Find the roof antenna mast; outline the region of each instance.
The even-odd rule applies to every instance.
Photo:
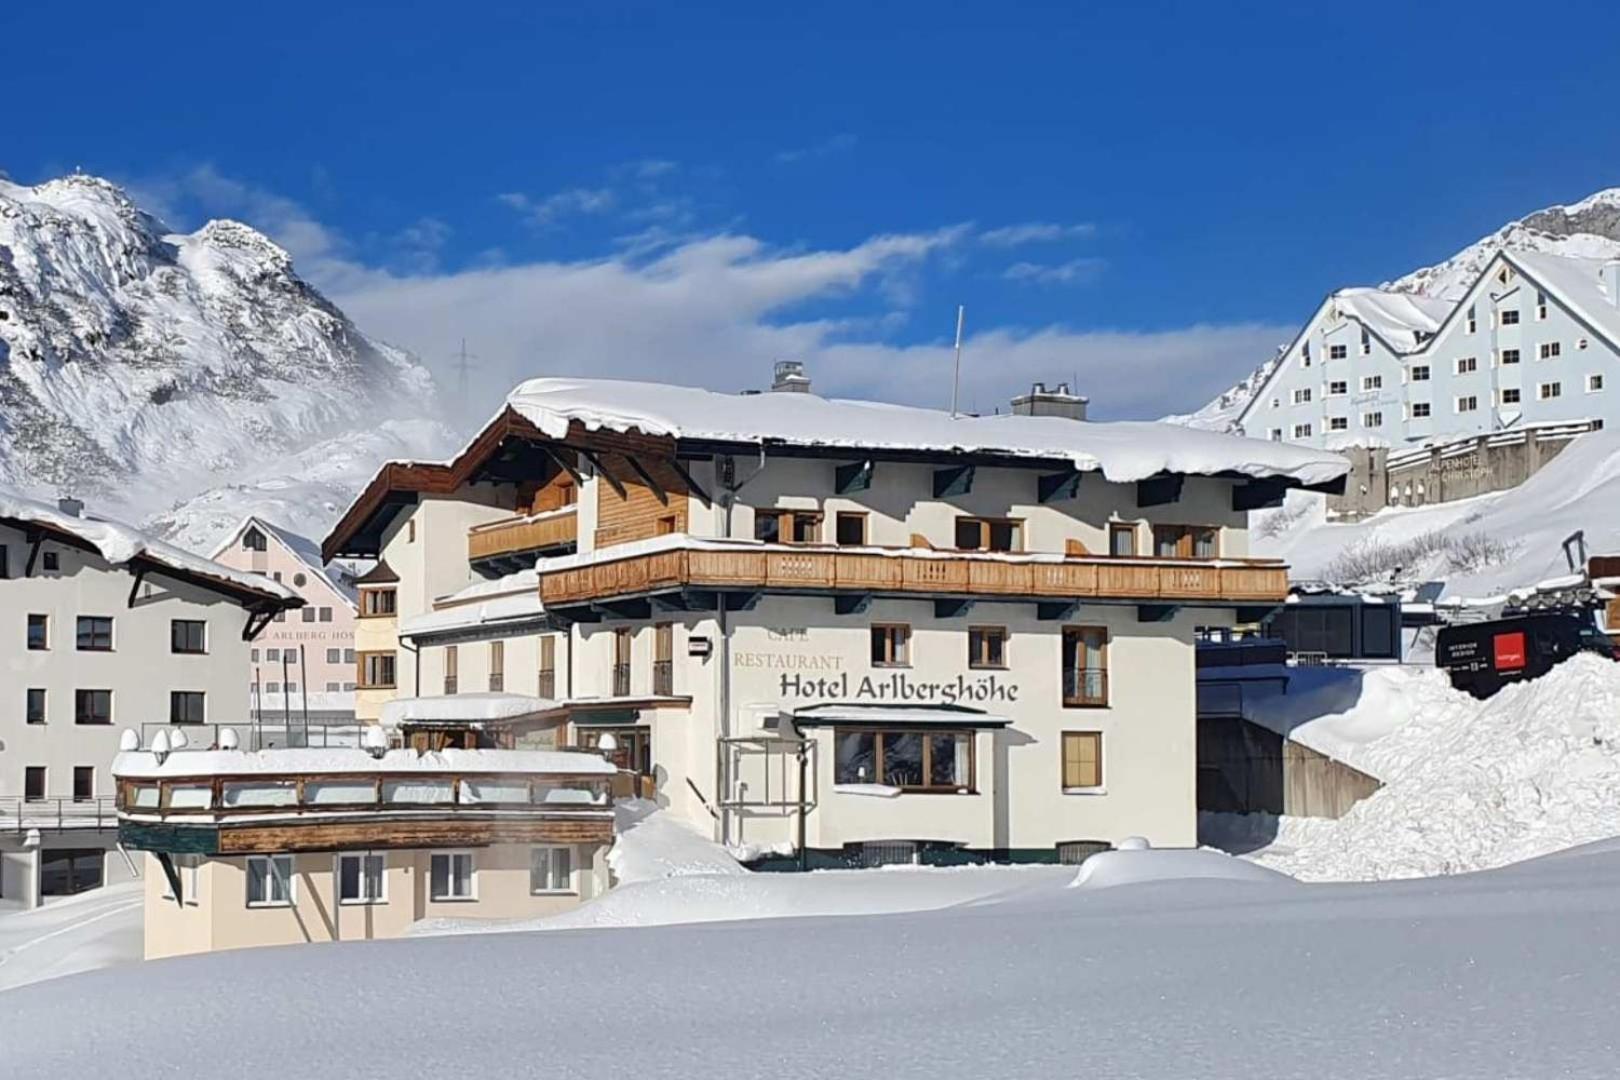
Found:
[[[955,338],[955,359],[951,403],[951,416],[954,420],[958,415],[958,404],[961,362],[962,335],[965,316],[965,305],[959,304]]]

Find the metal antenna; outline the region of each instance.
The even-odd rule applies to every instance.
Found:
[[[955,362],[951,401],[951,416],[954,420],[958,415],[958,403],[961,361],[962,338],[965,315],[965,305],[959,305],[955,339]]]
[[[457,389],[460,411],[464,416],[470,407],[469,396],[469,381],[470,361],[477,359],[476,355],[467,352],[465,337],[460,342],[460,349],[452,358],[457,376]]]

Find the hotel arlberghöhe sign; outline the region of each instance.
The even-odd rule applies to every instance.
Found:
[[[781,698],[805,701],[942,704],[1016,703],[1020,687],[1000,674],[960,675],[942,680],[921,678],[906,670],[879,671],[863,674],[845,670],[845,658],[839,655],[743,651],[734,654],[735,667],[770,670],[778,674],[778,692]]]

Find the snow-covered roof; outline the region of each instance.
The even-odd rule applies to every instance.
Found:
[[[1616,265],[1616,260],[1581,258],[1533,252],[1511,252],[1506,256],[1531,278],[1559,299],[1616,346],[1620,348],[1620,302],[1616,298],[1616,271],[1610,270],[1606,276],[1603,268]]]
[[[396,726],[409,722],[488,722],[521,718],[554,710],[558,702],[546,698],[510,693],[483,692],[475,693],[418,697],[396,698],[383,704],[380,719],[385,726]]]
[[[279,542],[296,558],[303,563],[353,610],[357,609],[358,593],[353,583],[343,575],[331,573],[322,558],[319,545],[308,538],[277,525],[256,514],[245,516],[210,554],[211,558],[218,559],[240,541],[244,533],[251,527],[256,527]]]
[[[539,577],[537,570],[528,569],[494,580],[475,583],[461,590],[435,600],[435,610],[401,620],[398,630],[402,638],[464,630],[497,629],[504,625],[531,621],[545,615],[538,591]]]
[[[1357,287],[1340,290],[1329,298],[1330,307],[1344,317],[1356,319],[1384,340],[1400,354],[1418,350],[1432,337],[1455,305],[1450,302],[1413,294],[1392,292],[1374,288]]]
[[[31,499],[4,487],[0,487],[0,519],[38,526],[73,537],[89,546],[110,565],[121,566],[140,560],[192,577],[211,580],[279,601],[301,603],[295,592],[266,577],[237,570],[150,537],[129,526],[114,521],[71,515]]]
[[[113,761],[113,775],[122,778],[157,779],[213,775],[265,775],[335,773],[373,774],[386,773],[538,773],[612,775],[616,767],[598,754],[580,751],[453,749],[422,753],[409,749],[391,749],[378,758],[359,748],[289,748],[268,750],[181,750],[168,753],[161,762],[150,751],[121,751]]]
[[[867,401],[826,399],[806,393],[726,394],[688,387],[632,381],[536,377],[521,384],[509,395],[507,405],[550,437],[562,439],[574,422],[589,430],[630,431],[685,440],[878,450],[992,454],[1013,458],[1064,459],[1080,471],[1101,471],[1109,481],[1131,482],[1167,473],[1202,475],[1232,473],[1258,477],[1288,477],[1308,486],[1333,481],[1349,471],[1345,459],[1324,451],[1152,422],[1080,422],[1065,418],[1004,415],[954,417],[943,411]]]

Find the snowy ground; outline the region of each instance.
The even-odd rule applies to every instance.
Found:
[[[139,960],[142,954],[141,883],[127,882],[51,902],[30,912],[11,907],[0,908],[0,991],[56,977]]]
[[[126,1076],[204,1075],[227,1054],[233,1075],[285,1075],[293,1047],[300,1078],[593,1076],[630,1068],[643,1080],[746,1077],[1064,1077],[1076,1075],[1147,1078],[1611,1076],[1620,1044],[1611,1003],[1620,986],[1620,851],[1613,844],[1475,876],[1367,885],[1301,885],[1280,879],[1158,877],[1161,852],[1126,852],[1105,886],[1073,888],[1041,876],[997,898],[902,916],[870,915],[301,946],[164,961],[57,980],[0,996],[0,1036],[9,1072],[35,1079],[99,1075],[113,1058]]]

